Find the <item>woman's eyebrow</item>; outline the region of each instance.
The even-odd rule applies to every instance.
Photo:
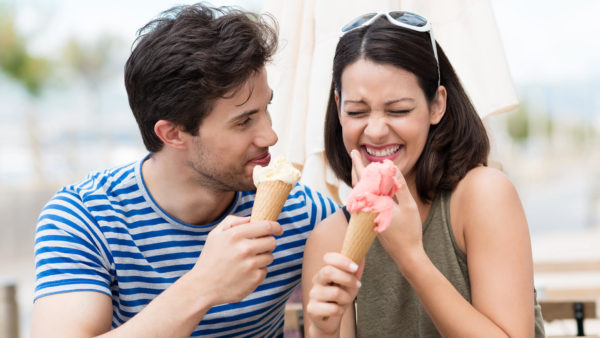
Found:
[[[395,99],[387,101],[383,104],[388,105],[389,105],[400,102],[407,101],[414,101],[414,99],[406,97],[406,98]]]

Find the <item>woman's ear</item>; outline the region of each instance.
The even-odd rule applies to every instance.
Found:
[[[447,92],[445,86],[439,86],[434,98],[432,101],[430,108],[430,125],[434,125],[438,124],[441,120],[445,113],[446,108]]]
[[[155,123],[154,130],[155,134],[160,138],[163,143],[167,146],[178,149],[182,149],[185,148],[185,144],[186,142],[183,136],[183,132],[179,126],[170,121],[164,120],[160,120]]]

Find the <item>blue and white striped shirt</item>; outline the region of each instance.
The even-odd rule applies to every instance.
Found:
[[[63,188],[45,206],[38,221],[35,244],[36,274],[35,298],[58,293],[77,291],[96,291],[109,295],[113,302],[113,328],[119,326],[142,310],[149,302],[193,267],[202,250],[207,235],[222,219],[206,225],[191,225],[183,223],[170,216],[155,203],[144,184],[141,173],[142,160],[124,166],[92,174],[77,184]],[[281,336],[283,331],[284,307],[289,296],[300,280],[303,252],[306,239],[315,225],[339,208],[332,200],[298,183],[291,192],[278,220],[284,229],[284,234],[278,237],[273,263],[269,265],[267,277],[255,291],[239,303],[225,304],[210,308],[191,336]],[[225,215],[249,216],[256,192],[236,192],[235,200]]]

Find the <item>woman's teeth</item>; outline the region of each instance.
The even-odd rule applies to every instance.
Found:
[[[397,145],[392,147],[378,150],[369,148],[370,147],[365,147],[367,153],[372,156],[382,157],[384,156],[388,156],[396,152],[397,152],[401,145]]]

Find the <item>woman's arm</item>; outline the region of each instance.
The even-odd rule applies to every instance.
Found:
[[[431,262],[423,249],[420,220],[415,202],[404,184],[397,196],[399,204],[396,208],[392,226],[379,235],[381,241],[413,288],[442,336],[473,337],[484,335],[488,337],[532,337],[534,333],[533,280],[531,249],[526,219],[518,195],[509,180],[497,170],[481,167],[470,171],[453,192],[451,204],[451,220],[457,241],[467,255],[472,300],[472,304],[466,301],[453,286]]]
[[[359,277],[358,266],[348,258],[338,253],[341,249],[347,225],[345,218],[340,210],[317,225],[307,240],[303,261],[302,278],[303,305],[305,330],[307,337],[354,337],[354,313],[353,302],[359,287]]]

